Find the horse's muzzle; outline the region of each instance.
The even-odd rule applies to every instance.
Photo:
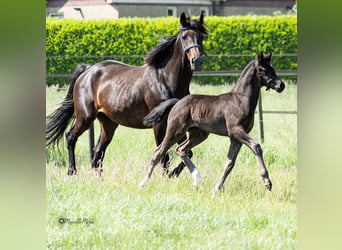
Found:
[[[191,70],[196,71],[200,71],[202,67],[203,63],[203,61],[202,57],[198,57],[196,58],[192,58],[191,61],[190,66],[191,64]]]
[[[279,79],[279,80],[276,81],[276,84],[274,89],[279,93],[281,93],[284,89],[285,87],[285,83]]]

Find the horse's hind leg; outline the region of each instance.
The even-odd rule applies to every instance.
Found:
[[[157,124],[153,127],[156,144],[158,146],[161,144],[165,136],[166,126],[166,122],[158,124]],[[169,170],[169,156],[166,152],[160,160],[165,174],[168,174]]]
[[[75,123],[73,127],[68,131],[66,133],[67,144],[69,156],[69,160],[68,175],[74,175],[77,173],[75,161],[75,148],[76,142],[78,138],[84,131],[88,129],[93,121],[93,119],[89,118],[87,119],[77,118]]]
[[[99,120],[100,126],[101,131],[100,134],[98,141],[94,150],[94,156],[92,160],[91,166],[93,169],[97,169],[100,171],[100,175],[101,175],[103,170],[102,165],[103,160],[107,146],[108,146],[112,139],[115,131],[118,126],[119,125],[113,122],[106,116],[102,113],[98,113],[97,119]]]
[[[233,168],[234,167],[237,156],[241,148],[242,145],[243,144],[235,139],[231,138],[231,142],[228,153],[226,162],[225,164],[223,173],[220,178],[214,189],[213,196],[215,196],[215,193],[219,191],[222,187],[228,175],[229,175]]]
[[[197,128],[191,128],[189,131],[189,136],[187,140],[186,140],[176,148],[176,153],[183,161],[190,171],[193,177],[194,181],[194,186],[198,186],[199,178],[200,178],[200,174],[198,170],[192,162],[189,157],[189,153],[191,149],[192,148],[197,145],[204,141],[208,137],[209,133],[204,131]]]

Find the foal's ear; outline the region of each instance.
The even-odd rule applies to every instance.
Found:
[[[201,14],[198,21],[199,21],[200,24],[203,24],[204,16],[203,17],[203,12],[201,12]]]
[[[183,12],[180,17],[180,24],[184,27],[188,26],[189,24],[187,21],[187,19],[184,12]]]
[[[266,59],[270,64],[272,57],[272,52],[270,52],[270,54],[265,57],[265,61]]]
[[[261,52],[263,51],[259,52],[258,57],[258,61],[260,65],[264,60],[265,58],[263,52]]]

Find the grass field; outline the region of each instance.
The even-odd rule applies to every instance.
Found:
[[[267,191],[259,174],[259,168],[255,157],[247,147],[243,146],[238,156],[235,167],[226,181],[223,190],[213,200],[212,191],[222,172],[229,145],[229,138],[212,135],[204,142],[193,149],[193,161],[201,173],[201,182],[198,190],[192,189],[192,177],[186,168],[179,178],[170,180],[163,176],[160,166],[156,168],[146,188],[139,190],[138,186],[145,174],[147,164],[155,146],[152,130],[138,130],[119,126],[105,156],[103,178],[98,177],[90,173],[89,158],[88,133],[83,134],[76,146],[76,158],[78,175],[74,177],[67,177],[67,152],[64,144],[60,146],[61,156],[55,151],[48,150],[46,161],[47,238],[47,249],[296,249],[297,227],[297,210],[296,206],[297,186],[297,115],[281,114],[264,114],[265,141],[262,145],[266,166],[269,172],[273,187],[271,192]],[[289,86],[280,94],[262,89],[263,110],[292,111],[297,110],[297,88]],[[65,96],[65,92],[47,88],[47,114],[55,109]],[[219,94],[230,90],[230,86],[211,87],[207,86],[201,87],[194,85],[191,89],[191,93]],[[257,121],[250,135],[259,141],[258,126]],[[171,150],[171,169],[178,164],[179,160]],[[99,135],[96,123],[95,135]]]

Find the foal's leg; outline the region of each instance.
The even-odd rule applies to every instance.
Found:
[[[197,128],[191,128],[189,131],[189,138],[186,140],[176,148],[176,153],[183,161],[190,171],[193,177],[194,181],[193,185],[198,187],[199,177],[200,179],[200,174],[198,170],[195,166],[190,159],[188,155],[191,149],[192,148],[202,142],[208,137],[209,133],[204,131]]]
[[[182,162],[184,161],[180,162],[178,166],[174,169],[173,170],[169,175],[169,178],[172,178],[174,176],[179,177],[180,173],[181,173],[185,166],[184,162]],[[179,145],[183,143],[187,138],[185,135],[181,140],[177,142]],[[191,159],[193,155],[192,151],[190,150],[188,153],[188,157]]]
[[[170,123],[167,128],[166,134],[162,142],[153,152],[152,157],[150,161],[147,174],[141,183],[140,186],[141,187],[145,186],[153,171],[155,166],[162,158],[167,152],[172,145],[173,145],[182,138],[185,134],[187,130],[186,123],[181,121],[177,121],[179,122]]]
[[[226,162],[224,166],[224,171],[215,187],[213,192],[213,196],[215,196],[215,193],[219,191],[222,188],[223,184],[233,168],[235,164],[236,159],[242,145],[242,143],[233,138],[231,138],[231,142],[228,153]]]
[[[150,161],[147,173],[140,185],[140,188],[144,187],[147,184],[148,180],[152,174],[154,168],[162,158],[167,152],[172,145],[176,143],[177,140],[174,139],[170,141],[168,139],[164,139],[162,143],[153,151],[151,160]]]
[[[269,178],[268,172],[265,166],[264,159],[263,161],[262,149],[259,143],[256,141],[250,136],[240,127],[236,127],[235,129],[234,127],[234,138],[238,140],[242,143],[248,146],[256,156],[259,166],[261,176],[264,182],[266,188],[267,188],[270,192],[272,188],[272,184]]]
[[[98,169],[100,173],[100,177],[101,175],[103,170],[102,165],[103,160],[107,146],[108,146],[112,139],[115,131],[118,126],[119,125],[113,122],[106,116],[102,113],[99,113],[97,117],[99,121],[101,130],[99,138],[96,146],[94,150],[94,156],[92,160],[91,167],[94,169]]]
[[[70,130],[66,132],[67,145],[69,157],[69,160],[68,175],[76,175],[77,172],[75,162],[75,148],[76,142],[78,138],[84,131],[88,129],[93,121],[93,119],[89,118],[87,119],[78,117],[74,125]]]

